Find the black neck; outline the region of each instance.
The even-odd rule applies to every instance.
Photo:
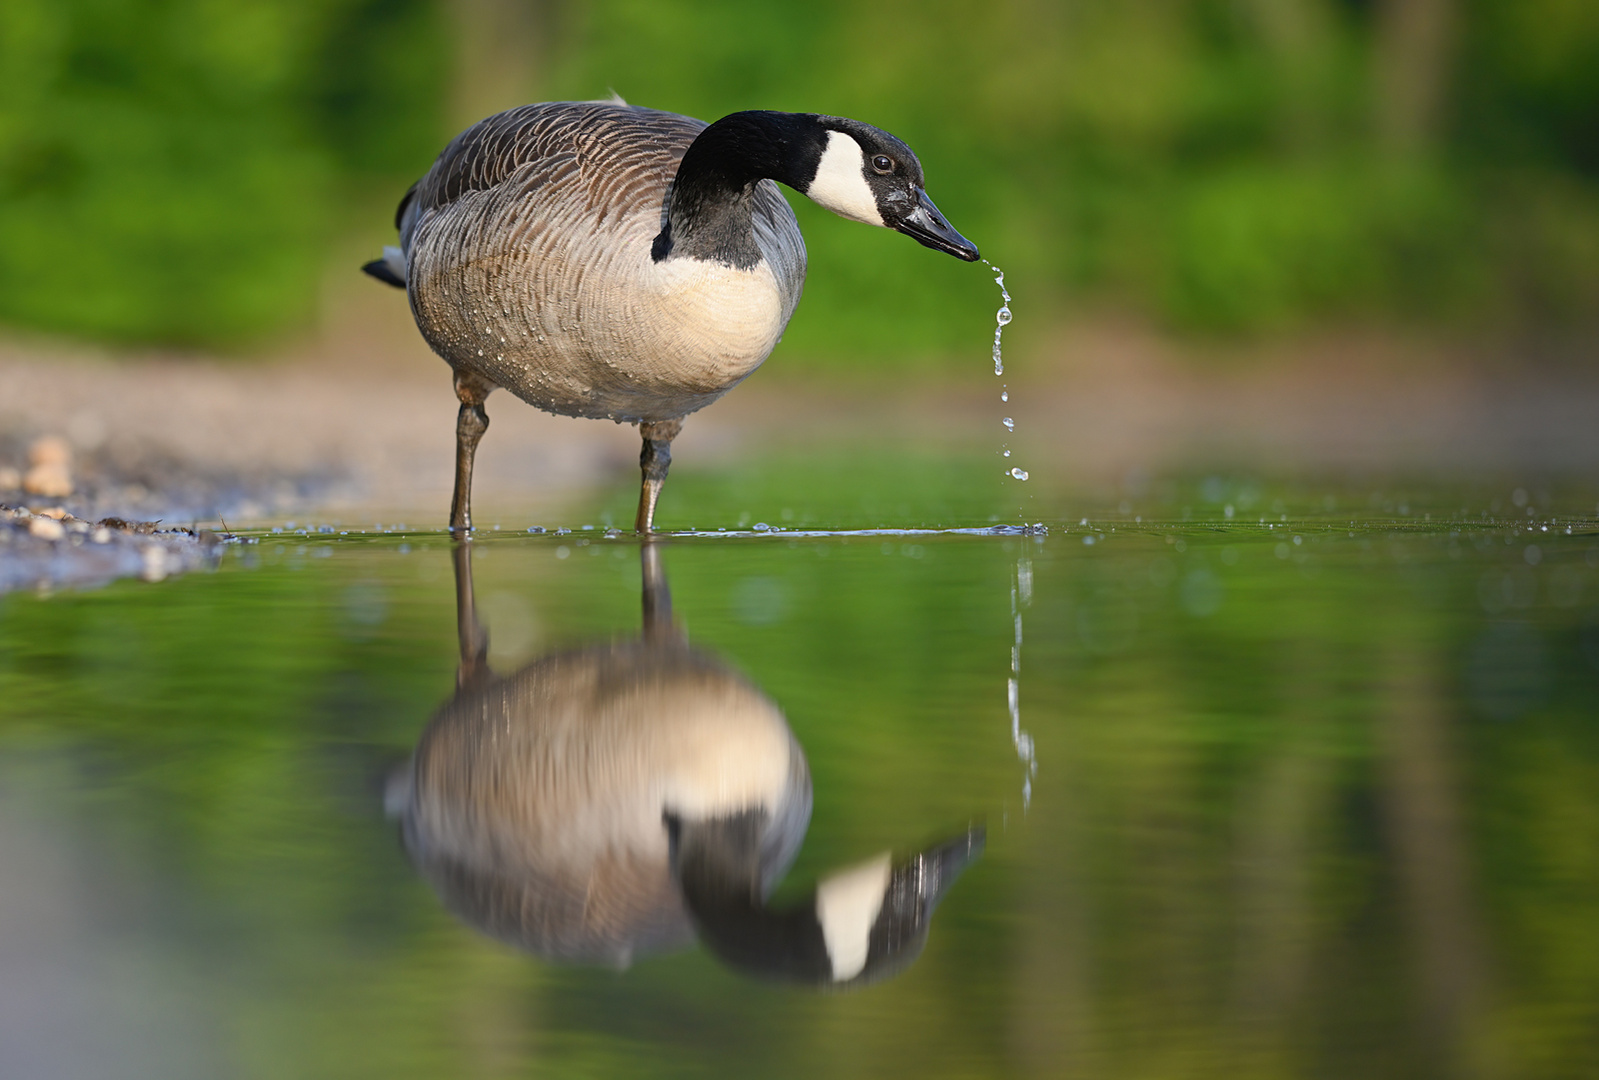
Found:
[[[703,130],[687,150],[672,186],[665,227],[655,240],[651,254],[656,262],[671,257],[687,257],[724,263],[744,270],[752,267],[762,259],[753,235],[751,204],[757,182],[770,178],[802,191],[814,178],[825,142],[818,116],[766,111],[749,111],[730,114]]]

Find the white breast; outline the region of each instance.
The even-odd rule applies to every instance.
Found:
[[[650,374],[667,384],[712,389],[728,388],[748,374],[770,354],[782,333],[787,318],[776,278],[764,260],[748,271],[695,259],[677,258],[653,264],[641,291],[643,303],[636,313],[644,336],[653,339],[652,352],[660,357]]]

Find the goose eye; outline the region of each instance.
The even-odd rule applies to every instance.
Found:
[[[890,157],[883,155],[877,155],[872,160],[872,164],[875,171],[880,174],[887,174],[893,171],[894,166],[894,162]]]

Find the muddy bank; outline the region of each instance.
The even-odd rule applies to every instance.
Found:
[[[444,527],[452,483],[456,403],[445,365],[433,358],[398,360],[390,367],[326,366],[304,360],[250,364],[156,357],[129,359],[0,344],[0,501],[36,509],[59,506],[86,520],[109,516],[178,524],[255,528],[314,513],[333,519],[355,520],[354,515],[397,514],[422,527]],[[484,509],[542,503],[636,466],[637,437],[632,428],[546,416],[501,393],[490,400],[491,431],[479,455],[478,471]],[[32,448],[42,439],[59,439],[71,449],[71,491],[22,489]]]
[[[680,468],[709,469],[750,452],[811,452],[868,443],[939,452],[995,453],[1008,441],[1038,488],[1069,488],[1084,514],[1114,509],[1136,479],[1210,468],[1262,474],[1466,477],[1510,490],[1563,475],[1586,487],[1599,469],[1599,370],[1485,365],[1459,353],[1421,349],[1381,336],[1288,343],[1208,355],[1137,327],[1084,323],[1015,359],[1003,405],[984,342],[974,342],[971,371],[924,377],[902,373],[805,378],[782,352],[725,399],[691,418],[673,449]],[[44,342],[0,341],[0,504],[92,523],[108,518],[156,522],[180,567],[205,529],[250,531],[295,518],[358,528],[399,521],[420,529],[444,529],[451,490],[457,404],[445,366],[417,338],[402,304],[331,328],[292,355],[252,362],[105,353]],[[550,416],[498,392],[487,403],[491,424],[477,458],[474,504],[479,526],[521,528],[559,514],[562,504],[602,484],[636,485],[639,440],[633,427]],[[10,584],[143,573],[148,537],[95,543],[92,530],[48,540],[11,521],[0,570]],[[1014,417],[1013,437],[1000,423]]]

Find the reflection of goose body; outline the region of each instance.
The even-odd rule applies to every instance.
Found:
[[[813,799],[808,765],[780,711],[757,687],[686,642],[674,626],[657,550],[646,545],[643,637],[548,656],[503,679],[489,674],[483,662],[487,642],[474,614],[469,546],[455,551],[462,663],[459,690],[433,717],[389,796],[411,857],[454,913],[495,937],[550,959],[622,965],[643,954],[684,943],[698,930],[716,954],[740,970],[823,985],[864,982],[898,970],[919,952],[934,905],[983,844],[980,827],[893,868],[886,856],[826,877],[809,900],[793,910],[772,911],[765,901],[803,841]]]
[[[459,914],[500,938],[553,959],[626,964],[633,955],[688,941],[693,932],[669,868],[669,839],[664,817],[695,823],[731,816],[760,823],[754,857],[766,888],[788,867],[803,837],[811,806],[810,778],[804,756],[777,707],[754,686],[670,632],[548,656],[505,678],[471,677],[430,723],[413,757],[404,829],[411,855]]]

